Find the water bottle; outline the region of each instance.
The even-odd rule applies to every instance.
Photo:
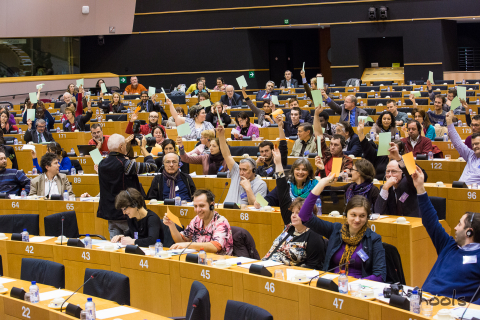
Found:
[[[36,285],[36,281],[32,281],[29,289],[30,297],[31,300],[29,301],[32,303],[38,303],[39,301],[39,288],[37,284]]]
[[[378,93],[375,93],[375,98],[378,98]]]
[[[387,91],[390,92],[390,88],[391,87],[387,86]]]
[[[428,156],[428,160],[433,160],[433,152],[431,151],[429,151]]]
[[[476,105],[480,105],[480,100],[478,98],[476,101]]]
[[[446,142],[448,142],[448,137],[447,133],[444,133],[443,141]]]
[[[462,82],[462,84],[465,84],[465,79],[463,79]]]
[[[345,273],[345,270],[341,270],[340,273],[340,275],[338,279],[338,289],[339,293],[344,294],[348,294],[348,278]]]
[[[181,206],[181,197],[177,196],[175,198],[175,206]]]
[[[397,106],[401,106],[401,101],[399,99],[397,102]]]
[[[21,134],[22,134],[22,129],[20,128],[18,128],[18,133]]]
[[[375,141],[375,133],[372,129],[372,131],[370,131],[370,139],[373,141]]]
[[[410,299],[410,312],[418,314],[420,314],[420,298],[417,290],[413,290]]]
[[[37,169],[34,167],[32,170],[32,174],[35,175],[37,174]]]
[[[92,240],[89,234],[86,234],[86,238],[85,236],[84,241],[85,248],[90,249],[92,249]]]
[[[74,148],[71,148],[70,153],[73,153],[71,154],[75,153]]]
[[[252,140],[256,140],[257,136],[256,138],[256,134],[252,134]]]
[[[61,129],[60,131],[60,127],[57,127],[56,130],[57,133],[60,133]]]
[[[160,254],[163,250],[163,245],[160,239],[157,239],[155,246],[155,257],[160,257]]]
[[[341,99],[343,99],[343,95],[341,93],[339,97]]]
[[[398,131],[395,135],[395,140],[399,140],[400,139]]]
[[[470,107],[469,112],[471,116],[472,114],[472,109]],[[478,100],[477,99],[477,101],[478,101]]]
[[[462,127],[463,124],[461,120],[458,120],[457,125],[458,127]]]
[[[355,86],[353,90],[355,91],[353,92],[357,92],[357,90]]]
[[[201,250],[200,251],[198,255],[198,264],[202,265],[206,265],[206,260],[207,256],[206,252],[205,252],[203,247],[199,249]]]
[[[25,188],[22,188],[21,195],[21,199],[26,199],[27,195],[26,190],[25,192]]]
[[[63,196],[63,200],[66,201],[70,200],[69,199],[69,194],[67,190],[64,190]]]
[[[93,302],[91,297],[90,297],[86,299],[88,300],[87,301],[85,305],[85,310],[87,313],[87,320],[95,320],[96,318],[96,314],[95,303]]]
[[[18,139],[16,138],[14,138],[14,145],[18,145]]]
[[[322,213],[322,202],[320,198],[321,197],[319,197],[316,202],[316,205],[318,210],[318,214],[321,215]]]
[[[431,112],[431,108],[429,108],[428,111]]]
[[[409,85],[412,85],[412,81],[409,81]]]
[[[21,232],[22,238],[22,242],[29,242],[29,234],[26,228],[24,228],[22,234]]]
[[[363,101],[360,101],[360,106],[363,106],[364,105]]]
[[[96,110],[96,115],[99,115],[99,109]]]
[[[71,169],[71,175],[76,175],[76,170],[73,166]]]

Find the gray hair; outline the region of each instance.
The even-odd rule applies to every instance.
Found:
[[[114,150],[118,150],[122,144],[125,144],[125,139],[122,135],[118,134],[112,134],[109,138],[107,144],[108,149],[113,151]]]
[[[356,105],[357,103],[357,99],[355,95],[349,95],[346,97],[350,97],[351,101]]]
[[[275,88],[275,82],[271,80],[269,80],[266,84],[267,87],[268,83],[272,83]]]
[[[241,159],[239,163],[241,164],[244,163],[249,163],[251,167],[254,172],[256,171],[256,163],[252,158],[248,157],[249,158],[245,158]]]
[[[35,126],[44,124],[47,122],[43,119],[39,119],[41,118],[37,119],[36,118],[35,125],[37,125]]]
[[[72,96],[69,92],[65,92],[63,96],[64,98],[70,96],[71,97]]]

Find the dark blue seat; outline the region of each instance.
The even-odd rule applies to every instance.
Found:
[[[246,303],[232,300],[228,300],[226,305],[224,320],[243,320],[247,319],[252,320],[273,320],[273,316],[267,311],[259,307]]]
[[[89,281],[85,284],[83,292],[84,294],[93,296],[108,300],[114,301],[121,305],[130,305],[130,291],[129,278],[122,274],[116,272],[104,270],[87,268],[85,271],[84,281],[86,281],[94,274],[94,278]]]
[[[21,233],[25,227],[30,235],[39,235],[39,214],[12,214],[10,215],[0,215],[0,232],[7,233]]]
[[[65,288],[65,268],[62,264],[51,261],[38,259],[28,258],[22,258],[21,271],[21,280],[30,281],[35,281],[38,283],[52,286],[56,288]]]

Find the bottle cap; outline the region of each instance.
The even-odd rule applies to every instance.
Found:
[[[160,242],[161,244],[161,240],[159,239],[157,239],[156,242],[159,243]]]
[[[88,298],[87,299],[88,302],[92,302],[92,298],[90,297]]]
[[[412,292],[412,294],[418,294],[418,291],[414,289]]]
[[[27,231],[26,227],[25,229],[24,227],[23,231]]]
[[[85,235],[88,237],[90,237],[90,235],[88,234]]]
[[[36,281],[32,281],[31,283],[32,285],[36,285]]]
[[[340,272],[341,274],[345,274],[345,270],[341,270]]]
[[[203,251],[205,249],[202,247],[199,249]]]

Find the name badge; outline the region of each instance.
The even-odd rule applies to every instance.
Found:
[[[476,264],[477,262],[477,256],[475,255],[471,255],[473,256],[463,256],[463,264]]]
[[[273,167],[271,167],[267,169],[266,172],[269,176],[273,171]]]
[[[287,243],[293,239],[293,236],[289,236],[286,240],[285,242]]]
[[[247,193],[245,192],[240,195],[241,199],[243,199],[247,198]]]
[[[138,239],[138,232],[134,232],[134,238],[135,240]]]
[[[175,191],[179,191],[179,186],[178,185],[175,187]]]
[[[300,124],[301,123],[304,123],[306,121],[302,119],[299,119]]]
[[[399,202],[400,200],[403,204],[409,196],[405,191],[399,199]]]
[[[369,256],[365,253],[363,249],[360,249],[357,253],[357,255],[364,261],[362,262],[366,262],[368,260]]]

